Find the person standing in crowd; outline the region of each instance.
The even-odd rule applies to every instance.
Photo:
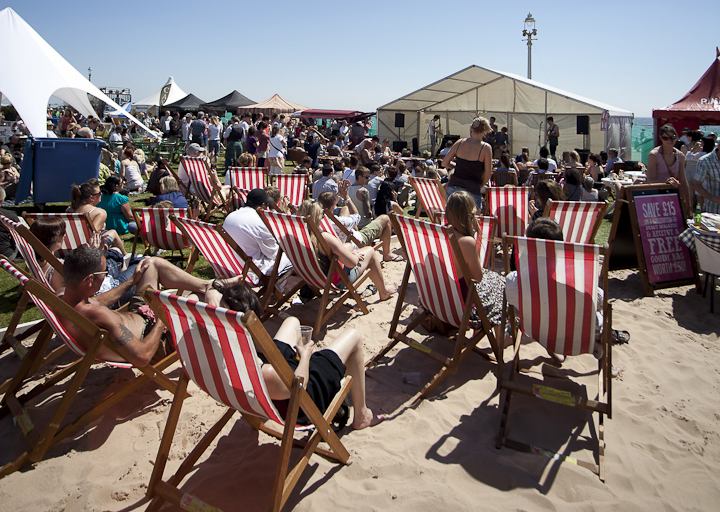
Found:
[[[198,114],[196,119],[191,122],[190,127],[190,131],[192,142],[197,144],[206,149],[207,147],[207,125],[204,119],[204,114],[201,110]]]
[[[651,150],[648,156],[648,163],[646,173],[646,178],[648,183],[667,183],[680,189],[680,192],[688,205],[692,204],[689,193],[688,184],[685,175],[685,157],[683,153],[674,147],[677,137],[677,133],[674,127],[670,124],[666,124],[661,127],[660,132],[661,145]]]
[[[208,132],[208,152],[213,168],[217,168],[217,161],[220,151],[220,138],[223,131],[221,122],[217,116],[212,116],[207,128]]]
[[[435,154],[438,135],[442,141],[441,119],[439,115],[435,115],[432,120],[430,124],[430,132],[431,154],[434,157]]]
[[[245,137],[245,132],[238,117],[234,116],[230,119],[230,124],[224,132],[223,137],[226,146],[225,157],[225,169],[234,166],[237,157],[241,155],[243,151],[242,146],[242,142]]]
[[[470,129],[470,137],[458,140],[452,147],[450,151],[443,159],[442,166],[447,169],[455,169],[448,183],[447,195],[463,190],[469,192],[473,197],[478,209],[482,211],[482,188],[490,181],[492,169],[492,152],[490,144],[483,141],[484,135],[491,130],[489,121],[482,117],[476,117],[473,122]]]
[[[190,125],[192,121],[192,114],[188,113],[184,116],[180,129],[182,140],[187,145],[190,139]]]
[[[694,190],[704,200],[703,211],[716,214],[720,214],[720,145],[698,160],[697,168],[694,183]]]
[[[270,172],[270,174],[281,174],[284,167],[285,147],[285,140],[281,133],[282,126],[278,124],[272,126],[271,137],[268,141],[268,157]]]
[[[556,156],[556,152],[559,141],[559,137],[560,133],[559,128],[554,122],[553,117],[547,117],[547,138],[549,146],[549,152],[553,159],[557,162]]]

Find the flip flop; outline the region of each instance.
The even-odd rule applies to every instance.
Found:
[[[615,344],[627,344],[630,340],[630,335],[628,331],[617,330],[613,329],[612,334],[612,342]]]
[[[361,295],[364,299],[365,298],[369,297],[377,293],[377,289],[375,285],[370,283],[362,293]]]
[[[388,262],[397,262],[404,261],[404,259],[402,256],[395,254],[393,254],[391,259],[383,259],[382,261],[383,263]]]

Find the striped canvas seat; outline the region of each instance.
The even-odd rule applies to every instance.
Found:
[[[199,200],[205,211],[204,220],[209,219],[217,210],[224,209],[228,214],[229,201],[225,201],[216,176],[212,180],[210,173],[214,174],[205,158],[182,156],[181,162],[188,176],[189,180],[190,188]]]
[[[289,204],[296,209],[307,197],[307,175],[303,174],[279,174],[275,176],[276,180],[276,185],[280,191],[281,197],[287,196],[289,199]]]
[[[416,218],[419,218],[421,212],[424,208],[429,218],[434,221],[437,214],[444,211],[446,207],[446,199],[444,191],[441,186],[439,180],[427,178],[410,177],[409,180],[419,199],[422,205],[416,205]]]
[[[2,401],[12,412],[29,443],[31,448],[15,460],[0,468],[0,478],[21,468],[28,463],[40,461],[49,448],[99,416],[106,410],[150,380],[174,393],[177,387],[161,372],[177,360],[176,353],[171,354],[152,366],[136,367],[142,374],[97,402],[93,402],[86,410],[73,415],[76,419],[66,423],[66,417],[93,363],[102,362],[95,357],[103,346],[115,349],[106,330],[100,328],[60,299],[48,288],[36,280],[26,276],[11,263],[4,259],[0,259],[0,266],[16,277],[25,291],[41,312],[46,321],[36,343],[31,348],[20,369],[10,383]],[[74,363],[57,371],[30,389],[26,389],[25,383],[43,359],[52,332],[79,358]],[[54,402],[55,412],[45,410],[44,416],[52,412],[52,416],[43,429],[33,423],[30,408],[26,402],[53,388],[55,384],[69,377],[70,382],[57,391],[62,397]],[[60,315],[85,333],[90,341],[87,351],[77,343],[60,321]],[[113,367],[132,368],[131,363],[105,362]]]
[[[492,170],[491,180],[494,186],[498,187],[502,187],[506,185],[518,186],[518,179],[517,172],[513,170],[508,171]]]
[[[134,254],[138,236],[142,239],[146,247],[145,255],[151,254],[151,247],[168,251],[181,251],[191,244],[182,232],[169,218],[171,214],[178,219],[188,217],[187,209],[177,208],[133,208],[132,210],[137,226],[132,252]]]
[[[499,188],[487,187],[487,195],[490,215],[496,217],[498,221],[498,227],[496,231],[500,236],[505,233],[511,236],[524,236],[529,220],[528,206],[529,196],[531,189],[528,187],[505,187]]]
[[[95,230],[88,213],[24,213],[23,216],[29,225],[39,218],[43,217],[47,218],[54,217],[60,218],[64,220],[66,224],[66,234],[58,254],[59,258],[64,258],[70,251],[84,244],[89,243]]]
[[[265,171],[264,167],[229,167],[226,172],[226,184],[232,187],[247,190],[252,190],[258,188],[263,188],[267,187]]]
[[[23,225],[15,222],[0,214],[0,222],[7,230],[11,235],[16,246],[26,265],[27,270],[31,276],[52,290],[52,286],[37,260],[36,251],[31,244],[31,242],[37,242],[36,246],[39,252],[42,250],[40,246],[44,247],[30,231]],[[62,266],[52,254],[45,247],[45,251],[42,255],[46,260],[52,263],[57,262],[57,265],[53,265],[56,271],[62,272]]]
[[[192,241],[194,247],[188,262],[187,272],[190,273],[200,254],[204,256],[213,270],[216,278],[225,279],[240,275],[244,276],[247,285],[255,287],[267,284],[267,279],[252,261],[220,225],[212,224],[184,217],[170,217],[173,224]]]
[[[260,213],[280,246],[277,258],[284,252],[292,263],[294,271],[302,280],[282,298],[277,307],[279,307],[306,283],[317,296],[322,297],[314,332],[318,334],[325,323],[347,299],[353,298],[365,315],[369,312],[357,289],[369,276],[368,270],[353,283],[349,280],[336,255],[332,256],[328,273],[323,272],[311,242],[311,230],[317,238],[319,246],[323,247],[325,254],[333,254],[321,234],[320,228],[316,226],[310,217],[303,217],[266,210]],[[340,280],[345,284],[346,290],[327,311],[325,308],[329,301],[330,292],[341,291],[336,285]],[[332,228],[326,230],[332,233]]]
[[[184,371],[170,411],[148,490],[148,496],[155,498],[147,510],[158,510],[165,499],[180,506],[180,501],[202,503],[196,498],[180,493],[176,487],[236,411],[254,428],[283,439],[269,509],[280,510],[320,441],[326,441],[331,449],[322,451],[324,455],[343,464],[347,463],[349,454],[329,424],[349,390],[352,380],[348,378],[324,415],[315,406],[302,383],[302,378],[296,377],[254,313],[243,314],[154,290],[145,294],[146,299],[170,330]],[[197,445],[175,475],[165,483],[162,479],[167,459],[181,411],[188,380],[192,380],[203,390],[228,409],[225,414]],[[272,401],[264,380],[257,349],[261,351],[291,393],[286,417],[280,414]],[[316,428],[308,440],[296,466],[288,473],[290,451],[294,443],[293,432],[300,407]],[[282,430],[278,430],[270,424],[264,424],[267,419],[279,424]]]
[[[497,357],[499,350],[489,323],[464,259],[460,257],[461,251],[450,227],[394,214],[389,216],[407,257],[407,263],[389,334],[392,339],[373,359],[374,363],[401,341],[443,364],[441,371],[423,388],[418,398],[423,400],[450,372],[455,373],[460,362],[478,343],[486,335]],[[448,357],[408,337],[427,318],[436,319],[459,329],[455,337],[455,349],[452,356]],[[411,321],[403,332],[397,331],[400,316],[405,305],[405,296],[411,272],[415,277],[416,287],[423,307],[419,315]],[[475,305],[483,327],[469,339],[464,338],[469,328],[470,310]],[[460,279],[466,280],[468,290],[467,297],[463,296]],[[444,330],[442,325],[434,322]]]
[[[542,215],[556,221],[562,228],[564,241],[585,244],[592,244],[608,206],[605,202],[575,201],[554,201],[549,199]]]
[[[492,269],[494,265],[494,250],[492,250],[492,244],[495,238],[496,219],[490,216],[475,215],[478,222],[478,232],[476,236],[480,260],[484,268],[488,268]],[[441,212],[438,216],[439,223],[443,225],[447,223],[445,212]]]
[[[530,238],[503,236],[506,269],[509,269],[510,244],[514,245],[518,271],[517,282],[519,297],[519,308],[509,307],[507,313],[516,339],[511,371],[500,377],[500,388],[506,390],[500,429],[497,440],[498,449],[504,444],[516,448],[520,443],[505,438],[511,394],[515,392],[599,413],[599,425],[595,430],[598,436],[598,463],[577,461],[577,463],[594,471],[604,480],[604,452],[603,415],[611,416],[611,309],[607,301],[607,264],[600,271],[600,256],[608,257],[608,251],[599,246]],[[573,383],[578,390],[574,392],[568,391],[570,384],[559,389],[548,386],[548,379],[532,378],[529,374],[521,380],[516,370],[520,364],[521,335],[516,326],[532,339],[545,347],[550,353],[571,356],[594,353],[598,359],[599,391],[593,397],[585,384]],[[601,276],[604,290],[604,300],[602,306],[603,324],[599,350],[596,343],[598,281]],[[574,373],[556,375],[569,379]],[[558,414],[554,408],[550,414]]]

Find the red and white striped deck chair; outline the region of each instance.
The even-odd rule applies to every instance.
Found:
[[[332,213],[330,210],[325,210],[324,214],[320,223],[320,228],[321,230],[329,233],[342,241],[341,237],[338,236],[337,229],[344,233],[347,238],[346,242],[353,242],[358,247],[364,247],[364,244],[359,240],[344,226],[340,222]],[[379,243],[372,247],[376,248],[381,244]]]
[[[75,362],[57,371],[40,383],[20,394],[38,359],[44,358],[45,344],[35,343],[23,361],[21,368],[12,380],[0,404],[7,407],[15,418],[31,447],[19,457],[0,468],[0,479],[30,463],[40,461],[48,449],[101,415],[108,409],[150,380],[174,393],[177,386],[161,372],[177,360],[175,351],[154,365],[138,367],[125,363],[99,361],[95,357],[103,346],[118,353],[106,330],[100,328],[63,301],[44,285],[32,278],[27,277],[11,263],[4,259],[0,259],[0,266],[15,276],[41,312],[46,321],[39,337],[55,333],[78,358]],[[121,368],[134,368],[143,373],[98,401],[84,410],[73,414],[74,421],[64,421],[91,367],[96,362],[104,362],[109,365]],[[58,383],[68,378],[69,382],[56,392],[62,395],[54,404],[55,408],[49,421],[42,427],[33,423],[29,401],[51,389]],[[77,344],[60,320],[61,316],[82,330],[90,341],[88,350]],[[50,411],[44,410],[44,416]],[[41,406],[46,409],[46,403]]]
[[[332,256],[328,274],[323,273],[311,242],[311,231],[314,233],[325,254],[332,254],[320,231],[311,218],[265,210],[260,212],[262,217],[277,240],[280,247],[277,257],[276,268],[283,252],[287,255],[300,282],[285,294],[276,305],[278,308],[289,299],[305,284],[322,300],[314,327],[314,332],[318,334],[327,321],[349,298],[353,298],[363,313],[368,314],[369,312],[357,289],[369,276],[369,271],[364,272],[355,282],[351,283],[336,255]],[[328,310],[331,292],[344,292]],[[336,286],[342,281],[347,289],[342,290]]]
[[[555,201],[548,199],[542,216],[552,218],[561,226],[565,242],[592,244],[608,207],[607,203],[603,202],[577,201]]]
[[[494,265],[494,255],[493,244],[496,235],[495,231],[497,223],[495,218],[491,216],[484,216],[476,214],[476,218],[478,222],[478,232],[476,238],[480,260],[484,268],[492,269]],[[443,225],[447,223],[445,212],[441,212],[438,216],[439,223]]]
[[[308,198],[307,175],[303,174],[279,174],[275,176],[276,180],[276,185],[280,191],[281,197],[286,196],[289,198],[289,204],[295,209],[305,200]]]
[[[497,218],[498,226],[496,233],[500,236],[505,233],[511,236],[524,236],[529,220],[528,205],[531,188],[527,187],[487,187],[487,194],[489,214]]]
[[[162,292],[145,292],[146,299],[171,332],[183,369],[167,422],[146,495],[154,499],[147,511],[157,511],[166,500],[189,510],[188,505],[206,505],[195,497],[179,491],[178,486],[236,411],[254,428],[281,439],[282,443],[268,510],[280,511],[315,451],[342,464],[347,464],[349,454],[338,438],[330,424],[351,386],[352,378],[348,378],[323,415],[309,396],[300,377],[296,377],[257,317],[254,313],[243,314]],[[181,412],[185,390],[190,379],[203,390],[228,409],[187,457],[174,476],[166,481],[161,480]],[[257,352],[261,352],[290,392],[288,411],[284,417],[279,413],[269,395],[263,376]],[[300,408],[315,428],[306,441],[295,441],[293,437]],[[305,445],[298,462],[288,473],[290,454],[294,442]],[[317,448],[321,440],[329,444],[329,450]],[[276,428],[269,420],[280,425],[280,430]],[[240,497],[233,497],[233,504]]]
[[[200,254],[204,256],[213,270],[216,278],[221,279],[226,279],[241,275],[248,286],[265,288],[268,283],[268,279],[222,227],[222,226],[188,218],[171,216],[171,221],[186,237],[192,241],[193,246],[186,271],[190,274]]]
[[[59,258],[64,258],[70,251],[90,241],[92,234],[96,231],[88,213],[30,213],[24,212],[23,217],[29,225],[39,218],[43,217],[47,218],[52,217],[62,218],[66,224],[66,234],[58,254]]]
[[[503,236],[505,270],[509,270],[510,244],[514,245],[518,275],[519,309],[509,306],[507,313],[516,339],[511,370],[500,377],[499,387],[506,392],[503,402],[501,422],[496,444],[547,455],[552,458],[571,461],[592,470],[604,481],[604,435],[603,416],[611,417],[611,354],[612,310],[607,301],[608,293],[607,264],[600,270],[600,255],[608,261],[609,251],[599,246],[529,238]],[[599,449],[597,463],[580,461],[505,438],[511,397],[514,392],[599,413],[599,425],[590,429],[597,433]],[[548,386],[548,378],[519,377],[521,338],[516,326],[532,339],[540,343],[551,353],[571,356],[598,353],[598,393],[593,397],[585,383],[572,381],[559,389]],[[602,306],[603,326],[600,342],[601,350],[596,347],[597,307],[598,283],[601,277],[605,294]],[[563,375],[561,371],[554,371],[552,377],[564,377],[568,380],[577,373]],[[547,412],[553,416],[557,415],[557,410],[553,408]],[[525,422],[534,421],[526,417]]]
[[[423,399],[450,373],[456,373],[459,364],[476,346],[485,335],[499,361],[499,350],[491,325],[488,320],[464,259],[460,257],[461,251],[450,227],[390,213],[390,219],[407,258],[407,264],[389,333],[391,340],[373,359],[369,364],[374,364],[399,342],[403,342],[441,364],[442,368],[423,389],[416,401]],[[448,357],[410,338],[409,334],[431,316],[458,329],[453,354]],[[403,332],[397,331],[400,316],[404,308],[411,272],[413,273],[422,306],[420,314],[412,320]],[[464,337],[467,330],[473,331],[469,326],[470,314],[474,304],[481,319],[483,328],[469,338]],[[463,297],[460,281],[462,277],[468,285],[467,297]]]
[[[446,199],[445,192],[440,184],[439,180],[428,178],[409,177],[409,181],[416,193],[417,197],[421,204],[416,204],[416,214],[415,219],[419,217],[424,208],[431,221],[436,221],[436,215],[446,209]]]
[[[50,264],[56,272],[62,275],[62,265],[57,259],[24,225],[17,223],[6,217],[0,215],[0,222],[11,235],[20,254],[25,262],[27,274],[51,289],[51,285],[37,260],[36,253]],[[23,291],[14,313],[6,329],[0,345],[0,354],[10,346],[19,358],[24,358],[28,350],[22,345],[22,341],[40,330],[43,326],[42,322],[24,330],[22,334],[15,333],[30,300],[28,294]],[[42,366],[65,352],[66,348],[62,347],[49,353],[43,361],[39,361]],[[0,384],[0,395],[5,392],[10,381]],[[38,339],[37,343],[47,343],[49,339],[45,340]],[[37,366],[32,373],[38,370]]]
[[[177,208],[133,208],[132,212],[136,222],[137,228],[133,243],[132,253],[135,254],[138,237],[145,243],[145,255],[150,255],[152,247],[168,251],[179,251],[182,258],[182,250],[190,246],[190,241],[175,224],[170,221],[169,216],[173,215],[177,218],[189,217],[187,209]]]
[[[250,191],[257,188],[265,188],[267,185],[267,181],[265,172],[265,168],[259,167],[229,167],[226,172],[226,184],[232,187]]]
[[[186,172],[189,178],[190,187],[194,192],[195,196],[199,199],[205,212],[202,220],[207,220],[216,212],[220,210],[224,210],[226,214],[230,212],[232,198],[230,197],[226,200],[223,195],[218,178],[210,167],[206,159],[195,157],[182,156],[181,161]],[[209,174],[213,172],[213,177]]]

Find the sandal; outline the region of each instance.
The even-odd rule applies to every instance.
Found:
[[[630,339],[630,335],[628,331],[624,331],[612,329],[612,342],[615,344],[627,344]]]
[[[395,254],[393,254],[391,258],[386,260],[387,259],[383,259],[382,261],[383,263],[390,262],[397,262],[404,261],[404,259],[402,256]]]
[[[370,283],[362,293],[361,295],[364,299],[365,298],[369,297],[377,293],[377,289],[375,285]]]

